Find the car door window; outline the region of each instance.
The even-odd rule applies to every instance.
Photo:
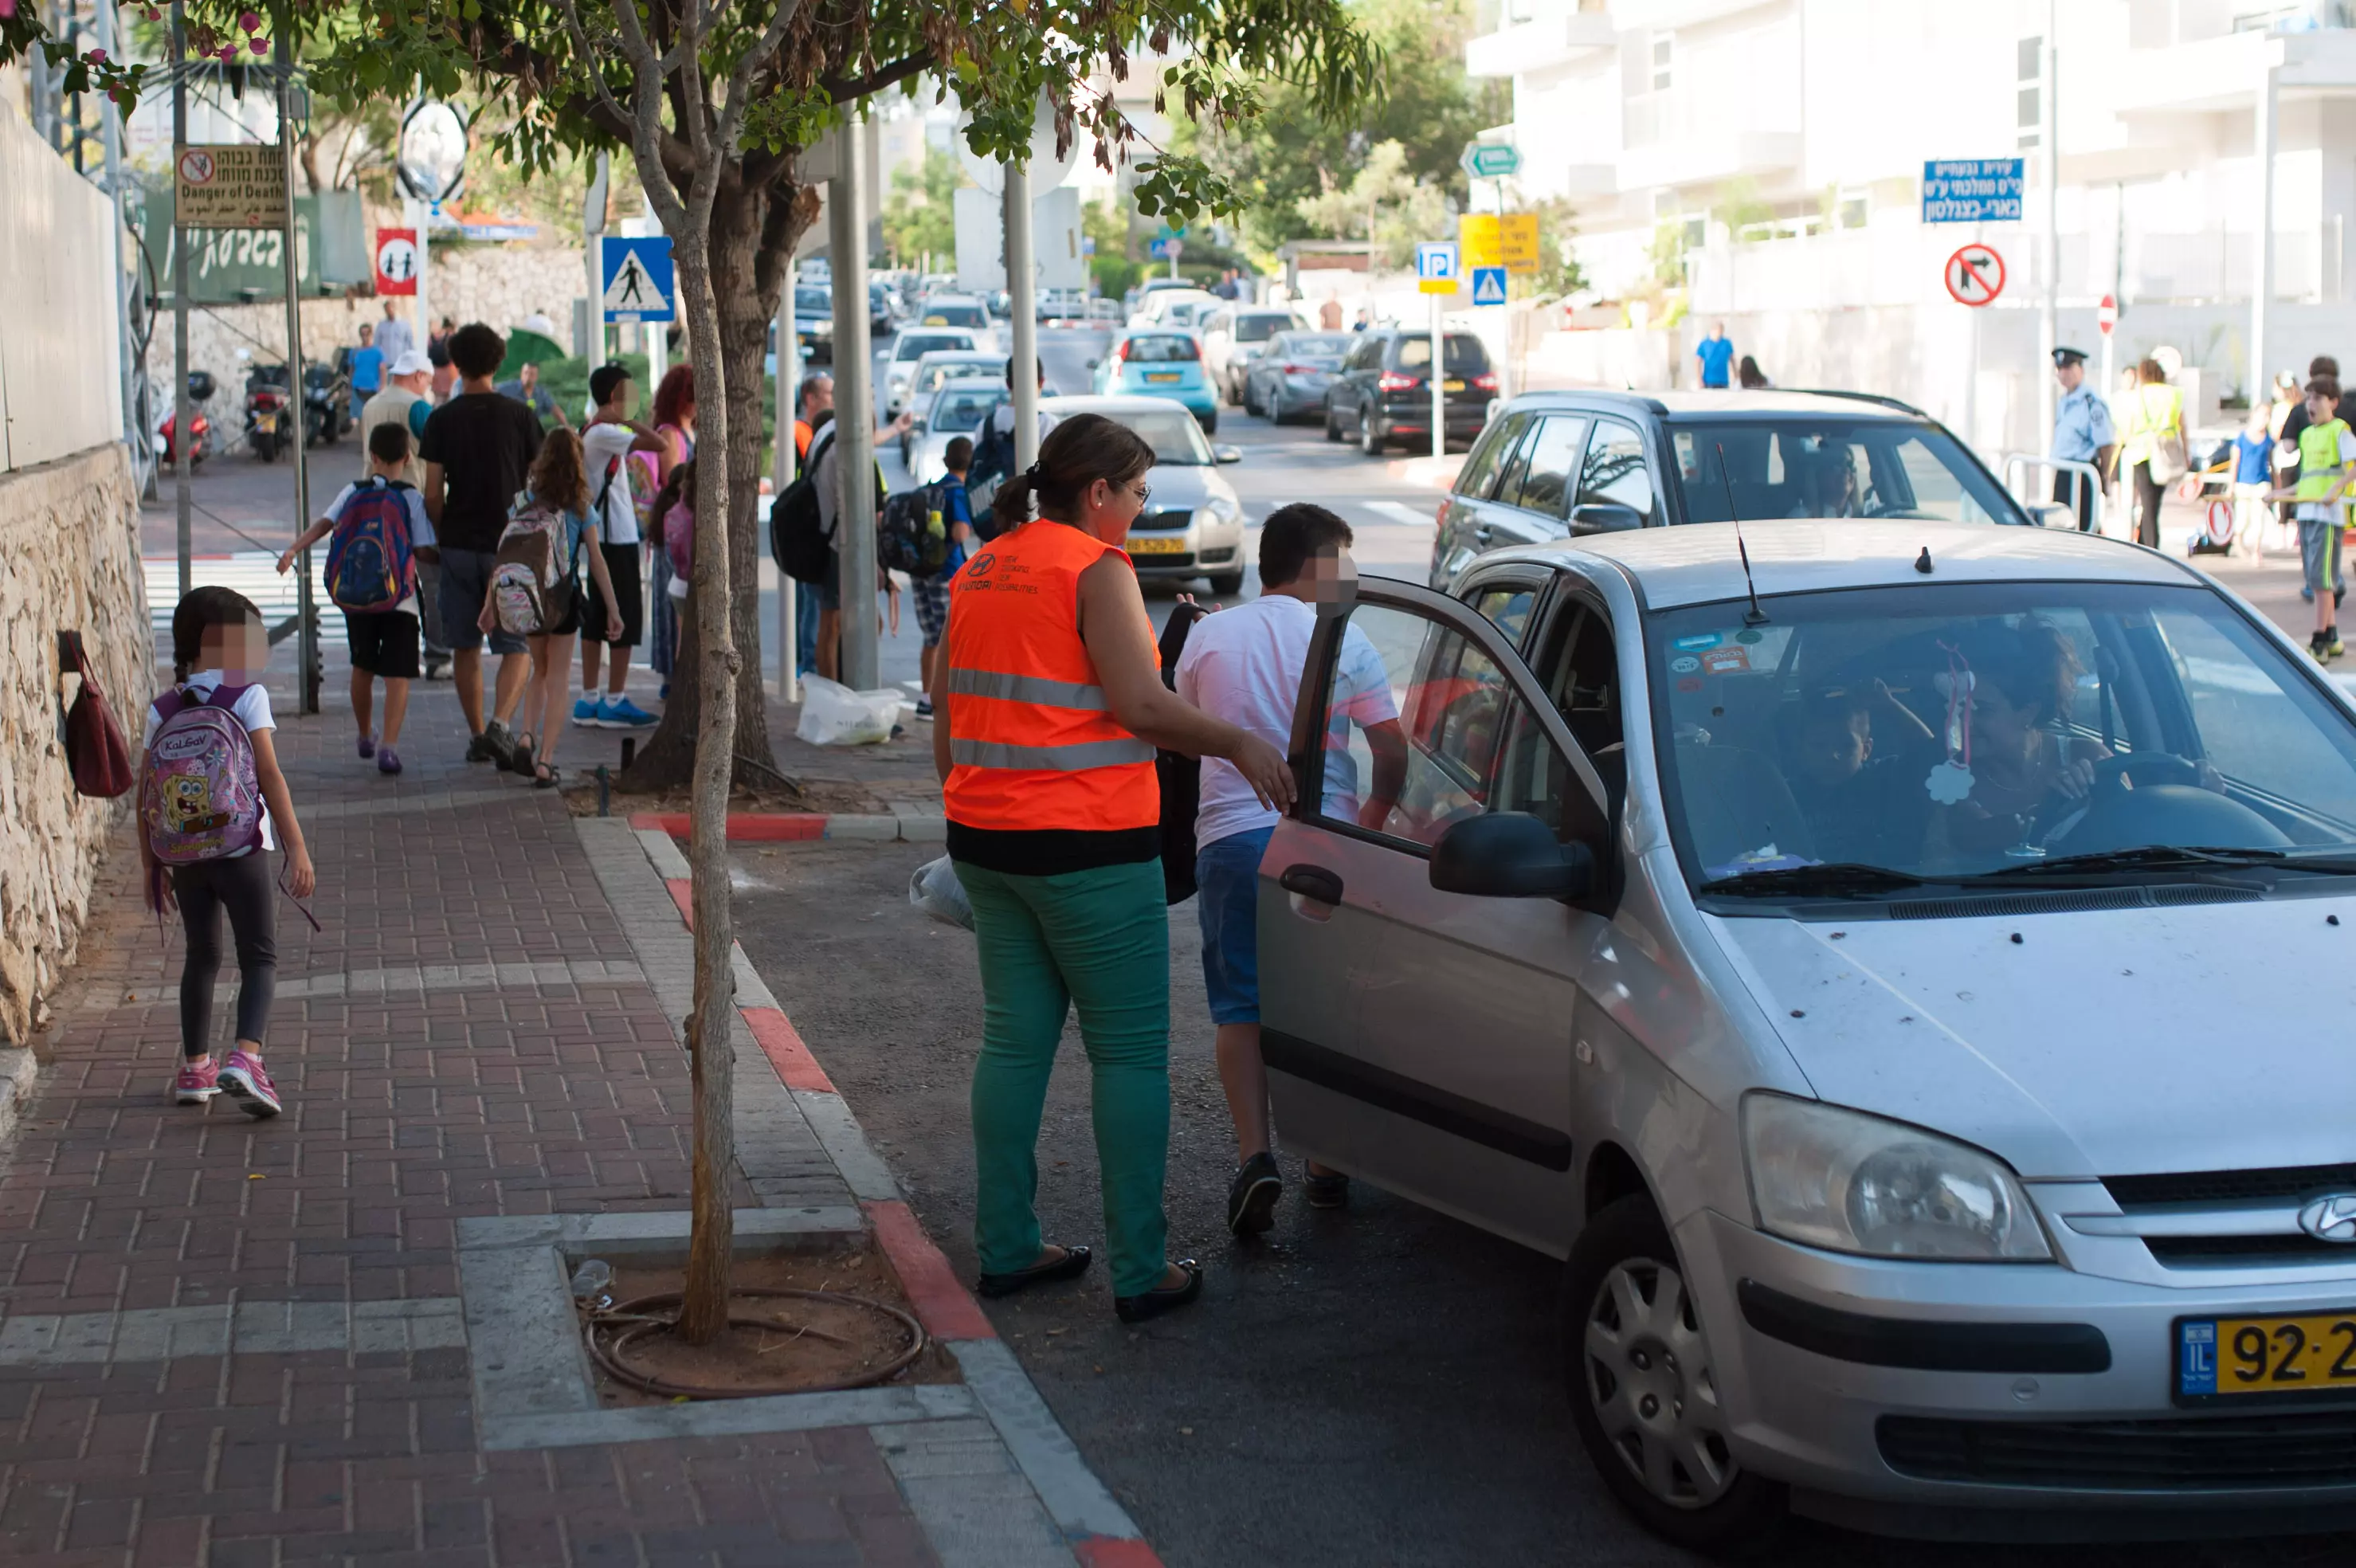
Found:
[[[1601,774],[1615,811],[1624,798],[1626,769],[1619,665],[1612,622],[1597,605],[1577,600],[1555,618],[1561,630],[1547,676],[1548,693],[1574,738]]]
[[[1566,515],[1566,502],[1587,436],[1588,420],[1584,415],[1558,413],[1543,416],[1526,445],[1526,456],[1517,458],[1510,489],[1500,488],[1498,500],[1548,518],[1560,519]]]
[[[1536,589],[1526,583],[1484,585],[1472,590],[1466,600],[1494,625],[1517,649],[1521,644],[1536,596]]]
[[[1635,428],[1613,418],[1598,420],[1580,474],[1574,505],[1610,503],[1631,508],[1647,526],[1657,521],[1653,483],[1646,462],[1643,437]]]
[[[1507,414],[1484,432],[1467,458],[1454,488],[1456,495],[1466,499],[1482,500],[1489,499],[1532,417],[1526,414]]]

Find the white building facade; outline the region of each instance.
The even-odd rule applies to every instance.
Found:
[[[2193,371],[2188,390],[2201,408],[2247,393],[2257,332],[2260,381],[2328,352],[2356,369],[2356,8],[2343,0],[1993,0],[1962,7],[1943,0],[1494,0],[1491,24],[1467,47],[1470,70],[1514,81],[1515,120],[1486,134],[1523,152],[1519,196],[1573,202],[1582,265],[1607,299],[1680,286],[1688,310],[1672,350],[1645,353],[1601,341],[1569,353],[1609,380],[1633,365],[1691,381],[1691,342],[1717,318],[1779,384],[1847,386],[1905,397],[1967,432],[1984,450],[2043,448],[2040,313],[2051,270],[2059,341],[2098,350],[2097,302],[2118,300],[2117,361],[2171,347]],[[2029,186],[2020,221],[1925,225],[1920,190],[1926,160],[2023,157]],[[2004,295],[1978,311],[1954,303],[1943,282],[1944,258],[1968,240],[1993,245],[2007,264]],[[2047,267],[2049,136],[2059,151],[2058,266]],[[2272,288],[2252,297],[2262,264]],[[2271,184],[2259,147],[2273,144]]]

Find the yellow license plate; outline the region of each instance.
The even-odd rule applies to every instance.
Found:
[[[1443,390],[1448,392],[1457,392],[1465,390],[1465,382],[1461,380],[1446,380],[1443,384]]]
[[[274,433],[277,423],[276,416],[272,414],[261,414],[256,416],[256,429],[262,433]]]
[[[1147,372],[1143,378],[1146,382],[1159,384],[1178,382],[1182,378],[1179,372]]]
[[[1126,550],[1132,554],[1171,554],[1185,553],[1187,542],[1182,537],[1152,537],[1131,535],[1126,541]]]
[[[2356,1393],[2356,1308],[2337,1312],[2295,1316],[2178,1320],[2178,1396],[2191,1399],[2261,1394]]]

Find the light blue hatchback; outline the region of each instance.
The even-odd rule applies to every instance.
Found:
[[[1180,403],[1195,415],[1205,435],[1215,432],[1219,401],[1204,369],[1200,342],[1191,332],[1164,329],[1139,329],[1117,334],[1105,359],[1090,361],[1093,391],[1100,395],[1142,395],[1166,398]]]

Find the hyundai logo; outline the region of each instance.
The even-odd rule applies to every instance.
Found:
[[[2318,1197],[2307,1203],[2298,1213],[2298,1224],[2305,1233],[2320,1240],[2342,1244],[2356,1243],[2356,1194],[2342,1193]]]

